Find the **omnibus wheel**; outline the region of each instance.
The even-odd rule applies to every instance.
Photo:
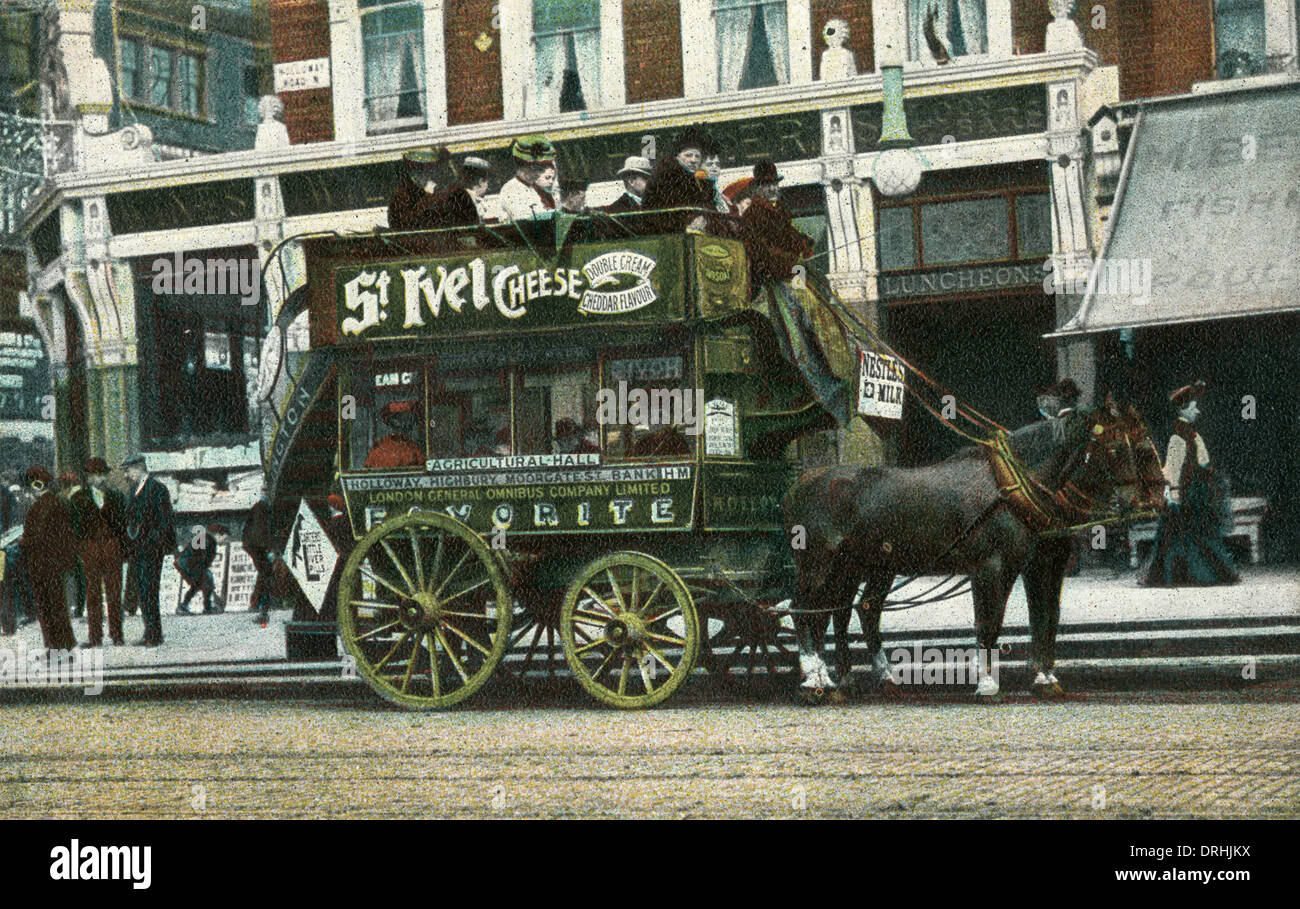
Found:
[[[480,689],[500,661],[507,646],[512,615],[512,602],[502,561],[473,530],[451,516],[433,512],[416,512],[393,518],[372,530],[357,543],[343,570],[338,592],[338,630],[359,674],[384,698],[413,709],[443,709],[466,699]]]
[[[665,701],[688,679],[700,651],[699,620],[691,594],[681,578],[662,560],[637,552],[616,552],[597,559],[584,567],[566,593],[561,616],[561,632],[567,663],[584,688],[601,702],[621,708],[646,708]]]

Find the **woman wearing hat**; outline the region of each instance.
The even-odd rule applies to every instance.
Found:
[[[549,190],[542,185],[543,175],[548,171],[554,171],[556,152],[551,142],[542,135],[519,137],[513,144],[511,152],[516,166],[515,175],[502,186],[497,198],[505,221],[529,220],[550,215],[556,207],[553,196]]]
[[[381,410],[381,420],[394,431],[379,440],[368,454],[364,464],[365,468],[391,468],[423,466],[425,462],[424,448],[411,437],[420,432],[419,403],[413,400],[388,402]]]
[[[395,230],[424,230],[433,228],[432,215],[439,187],[446,187],[452,179],[450,152],[443,146],[408,151],[403,157],[402,174],[389,200],[389,228]]]
[[[52,650],[67,650],[77,647],[64,595],[66,579],[76,567],[76,553],[72,523],[66,503],[54,492],[52,475],[45,467],[36,466],[27,470],[26,481],[30,489],[38,496],[26,515],[21,545],[34,595],[37,615],[45,648]]]
[[[1205,393],[1205,383],[1199,381],[1171,392],[1170,399],[1178,414],[1167,449],[1164,469],[1169,505],[1158,526],[1152,559],[1143,582],[1149,586],[1205,585],[1236,583],[1240,580],[1219,531],[1219,518],[1210,457],[1204,442],[1194,425],[1199,413],[1198,399]]]
[[[439,192],[431,207],[430,222],[435,228],[446,228],[477,225],[484,220],[483,203],[488,191],[491,172],[490,164],[484,159],[470,156],[461,162],[459,178],[444,191]]]

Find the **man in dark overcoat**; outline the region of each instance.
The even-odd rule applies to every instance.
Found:
[[[139,607],[144,623],[144,634],[137,646],[156,647],[163,643],[159,598],[159,587],[163,562],[167,554],[176,552],[177,540],[170,496],[165,486],[148,474],[144,456],[136,455],[123,464],[130,490],[126,512],[126,538],[138,593]]]
[[[28,470],[25,481],[38,497],[26,514],[21,545],[27,572],[32,584],[44,646],[52,650],[68,650],[77,647],[65,598],[65,584],[76,566],[76,548],[72,523],[66,502],[54,491],[52,476],[46,468],[37,466]]]

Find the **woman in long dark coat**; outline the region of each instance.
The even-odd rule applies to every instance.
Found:
[[[1144,583],[1150,586],[1206,585],[1237,583],[1240,579],[1220,533],[1222,497],[1216,486],[1208,450],[1194,426],[1199,410],[1197,401],[1206,390],[1203,381],[1175,390],[1169,398],[1179,412],[1167,450],[1164,471],[1169,487],[1169,507],[1159,522],[1152,560],[1146,571]]]

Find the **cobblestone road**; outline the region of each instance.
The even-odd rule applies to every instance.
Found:
[[[252,688],[214,693],[158,693],[86,699],[32,697],[2,707],[6,734],[0,739],[0,817],[99,818],[298,817],[1300,817],[1300,688],[1291,683],[1239,691],[1202,691],[1173,694],[1087,693],[1068,703],[1045,704],[1014,696],[994,706],[975,705],[964,695],[814,708],[717,696],[645,713],[612,712],[561,698],[531,709],[512,708],[489,696],[483,706],[442,714],[410,714],[387,708],[355,688],[277,692]]]

